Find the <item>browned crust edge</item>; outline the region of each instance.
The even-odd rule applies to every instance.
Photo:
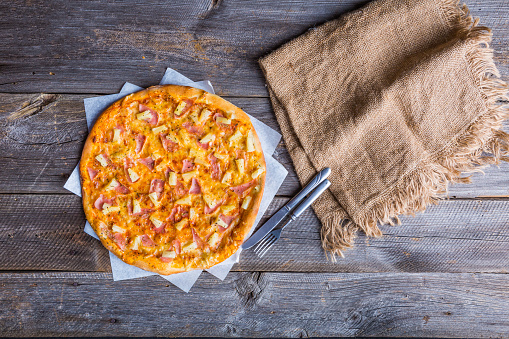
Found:
[[[170,85],[159,85],[150,87],[142,91],[136,92],[118,100],[111,105],[98,117],[87,138],[82,153],[81,160],[89,158],[93,145],[93,138],[101,128],[103,121],[112,110],[118,109],[123,101],[127,99],[134,100],[144,96],[153,91],[160,91],[165,92],[174,97],[178,97],[195,98],[197,102],[201,102],[220,109],[226,112],[234,111],[237,119],[250,123],[252,127],[256,150],[261,154],[261,165],[264,171],[259,178],[259,183],[261,188],[253,202],[251,209],[241,222],[242,222],[241,230],[240,234],[243,240],[238,246],[236,250],[237,252],[251,230],[258,213],[265,187],[266,171],[266,166],[265,157],[262,149],[261,144],[255,129],[246,113],[233,104],[218,96],[196,88],[186,86]],[[105,247],[123,261],[147,271],[154,272],[163,275],[167,275],[191,271],[185,268],[175,268],[166,263],[158,262],[155,267],[145,260],[137,259],[129,262],[124,259],[123,254],[112,240],[107,237],[99,236],[98,225],[88,217],[93,214],[90,210],[92,205],[89,200],[88,196],[83,189],[84,176],[88,174],[83,160],[80,163],[80,179],[82,186],[82,196],[83,206],[87,219]],[[218,261],[190,270],[207,269],[223,261]]]

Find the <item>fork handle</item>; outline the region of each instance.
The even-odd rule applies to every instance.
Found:
[[[331,184],[329,180],[325,180],[300,204],[295,209],[291,214],[290,217],[294,220],[298,217],[326,190]]]

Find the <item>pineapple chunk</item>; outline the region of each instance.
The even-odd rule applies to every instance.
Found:
[[[112,231],[115,233],[125,233],[126,231],[127,230],[116,225],[113,225],[112,227]]]
[[[218,233],[213,233],[209,238],[207,242],[212,247],[216,247],[221,240],[221,239]]]
[[[182,219],[182,220],[178,222],[174,225],[177,230],[180,231],[181,231],[183,227],[185,227],[188,221],[188,219]]]
[[[120,140],[120,136],[121,130],[116,128],[114,128],[114,131],[113,142],[119,142]]]
[[[101,154],[98,155],[94,158],[100,163],[102,167],[107,167],[108,163],[105,157]]]
[[[148,110],[145,111],[141,113],[138,113],[136,116],[138,120],[147,120],[152,118],[152,115],[150,111]]]
[[[167,127],[164,125],[157,127],[152,129],[153,133],[158,134],[167,130]]]
[[[166,258],[170,258],[172,259],[176,257],[176,253],[172,250],[167,250],[162,253],[161,257]]]
[[[218,202],[210,196],[205,194],[203,195],[203,199],[205,202],[209,207],[210,208],[214,208],[217,204]]]
[[[253,179],[255,179],[259,177],[264,171],[264,169],[262,168],[260,168],[256,170],[251,174],[253,175],[251,175]]]
[[[119,183],[118,182],[114,177],[110,183],[109,183],[105,189],[107,191],[113,190],[117,187]]]
[[[120,211],[120,207],[118,206],[111,206],[108,204],[104,204],[103,207],[103,211],[102,209],[103,214],[107,214]]]
[[[158,207],[160,202],[159,203],[158,197],[156,192],[153,192],[148,195],[149,197],[149,198],[156,207]]]
[[[201,111],[201,114],[199,118],[199,122],[202,123],[207,120],[208,120],[212,113],[209,109],[205,108]]]
[[[226,113],[229,113],[229,118],[230,120],[234,120],[238,118],[237,117],[235,111],[230,111]]]
[[[223,177],[222,181],[220,181],[224,184],[228,184],[230,181],[232,177],[232,175],[231,171],[227,171]]]
[[[236,160],[235,160],[238,170],[242,176],[244,173],[244,159],[238,159]]]
[[[190,243],[182,247],[182,252],[184,252],[184,253],[193,251],[197,249],[197,244],[193,242]]]
[[[133,199],[133,214],[139,213],[141,212],[141,208],[140,204],[138,200]]]
[[[155,160],[157,160],[161,158],[163,156],[159,153],[157,152],[153,152],[155,153],[152,153],[152,158]]]
[[[220,226],[224,228],[228,228],[228,224],[226,224],[223,220],[218,217],[215,222],[214,225],[216,225]]]
[[[206,153],[200,149],[194,148],[190,148],[189,151],[189,156],[192,157],[204,157]]]
[[[191,195],[187,195],[187,196],[176,201],[175,204],[184,205],[191,205],[192,203],[192,197]]]
[[[214,134],[210,133],[206,135],[200,140],[200,143],[205,144],[210,143],[208,142],[214,141],[216,136]]]
[[[247,196],[244,200],[241,207],[242,207],[242,209],[246,210],[248,209],[252,199],[251,196]]]
[[[180,116],[185,108],[186,107],[186,103],[185,101],[181,101],[177,106],[174,112],[175,115]]]
[[[185,182],[189,182],[192,178],[198,176],[198,171],[196,170],[192,170],[194,171],[187,172],[183,174],[182,173],[182,177]]]
[[[242,135],[238,129],[229,139],[229,143],[231,147],[232,146],[238,142],[242,137]]]
[[[228,160],[229,156],[227,155],[221,154],[217,152],[216,152],[212,155],[217,158],[223,160],[223,161]]]
[[[246,139],[246,148],[247,152],[252,152],[256,150],[255,145],[254,138],[254,134],[253,136],[252,130],[249,130],[248,135]]]
[[[141,236],[137,236],[134,240],[134,243],[132,247],[130,248],[133,250],[138,250],[140,245],[141,245]]]
[[[199,117],[198,110],[194,109],[192,113],[189,116],[193,121],[195,124],[199,124]]]
[[[209,167],[210,165],[204,158],[200,157],[195,157],[194,162],[201,165],[206,166],[204,167]]]
[[[219,124],[220,123],[224,124],[229,125],[231,124],[231,120],[223,117],[217,117],[216,120]]]
[[[237,208],[235,205],[226,205],[222,207],[221,208],[222,212],[226,215],[228,214]]]
[[[168,133],[166,137],[169,141],[173,142],[178,144],[179,142],[178,138],[172,133]]]
[[[190,220],[194,220],[197,216],[197,214],[196,209],[192,208],[190,208],[189,217]]]
[[[129,167],[128,172],[129,176],[131,180],[133,183],[139,180],[140,177],[135,171],[130,168]]]
[[[168,181],[170,186],[175,186],[177,183],[177,176],[175,172],[171,172],[170,170],[168,177]]]
[[[153,223],[156,228],[158,228],[162,226],[163,224],[163,222],[156,218],[152,216],[149,218],[152,223]]]
[[[261,186],[260,185],[256,185],[258,186],[255,186],[254,190],[255,192],[259,192],[261,190]]]

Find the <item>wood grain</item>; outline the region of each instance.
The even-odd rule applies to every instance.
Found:
[[[357,239],[354,248],[345,252],[346,258],[339,258],[336,263],[327,261],[321,248],[319,231],[321,226],[313,212],[309,210],[284,230],[280,240],[262,260],[250,250],[243,251],[240,264],[233,267],[238,271],[334,272],[488,272],[509,273],[509,201],[458,200],[445,201],[414,218],[408,217],[402,218],[403,225],[398,227],[383,226],[384,237],[378,239],[368,238],[362,235]],[[3,255],[0,265],[0,270],[56,270],[79,271],[110,271],[109,260],[106,250],[95,240],[83,233],[84,219],[80,198],[72,195],[39,195],[0,195],[0,251]],[[267,212],[267,217],[289,200],[278,196]]]
[[[161,278],[153,277],[113,283],[111,274],[99,273],[0,273],[0,328],[5,336],[154,336],[296,337],[376,336],[461,337],[507,337],[509,333],[509,297],[507,290],[509,275],[491,274],[400,274],[269,273],[249,273],[233,272],[222,282],[208,274],[203,274],[189,294],[185,294]]]
[[[5,1],[0,4],[0,9],[3,14],[0,18],[0,69],[1,76],[0,92],[38,92],[42,90],[54,93],[114,93],[126,80],[144,87],[158,83],[166,67],[171,67],[196,80],[210,79],[220,95],[249,96],[267,96],[262,74],[257,64],[258,59],[284,43],[314,27],[365,4],[367,0],[322,0],[318,2],[301,0],[267,1],[227,1],[205,0],[159,2],[150,0],[131,2],[111,2],[83,0],[70,2],[63,0],[44,1],[33,0],[29,1]],[[509,36],[509,6],[503,5],[500,0],[466,0],[473,14],[481,18],[481,22],[494,30],[495,59],[506,81],[509,75],[509,46],[505,37]]]
[[[92,95],[25,94],[0,94],[0,157],[2,174],[0,178],[0,193],[69,193],[62,187],[79,160],[87,131],[83,103],[83,99]],[[509,196],[507,180],[509,173],[509,164],[504,163],[498,169],[495,165],[486,170],[486,175],[476,174],[472,185],[455,185],[451,187],[450,197],[469,198],[481,196]],[[280,131],[268,98],[231,98],[229,100],[269,126]],[[289,174],[278,193],[284,196],[292,196],[298,192],[300,186],[289,155],[282,141],[273,156],[289,170]],[[505,129],[509,131],[509,122],[505,122]]]

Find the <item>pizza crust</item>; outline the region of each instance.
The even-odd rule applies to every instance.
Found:
[[[171,85],[154,86],[142,91],[131,94],[115,102],[103,112],[94,125],[84,145],[80,166],[81,181],[82,185],[83,207],[88,220],[99,237],[104,246],[122,260],[127,263],[143,269],[149,271],[164,275],[184,272],[196,269],[207,269],[225,260],[239,248],[251,230],[259,210],[264,191],[266,171],[266,166],[261,144],[254,128],[248,116],[238,107],[216,95],[192,87]],[[140,256],[126,256],[112,239],[100,232],[99,221],[93,218],[93,202],[91,198],[90,186],[86,185],[85,178],[88,178],[87,167],[87,160],[91,158],[94,145],[94,139],[104,128],[112,114],[119,111],[124,100],[140,100],[153,93],[165,94],[177,99],[188,98],[194,98],[196,103],[203,103],[210,107],[216,108],[226,112],[235,112],[236,119],[249,124],[253,133],[256,152],[260,154],[258,160],[264,171],[258,178],[259,191],[253,198],[250,209],[244,213],[240,223],[235,226],[235,237],[242,240],[233,244],[232,253],[217,260],[210,260],[198,266],[172,267],[170,263],[165,263],[156,258],[144,258]],[[233,230],[227,229],[230,237]]]

